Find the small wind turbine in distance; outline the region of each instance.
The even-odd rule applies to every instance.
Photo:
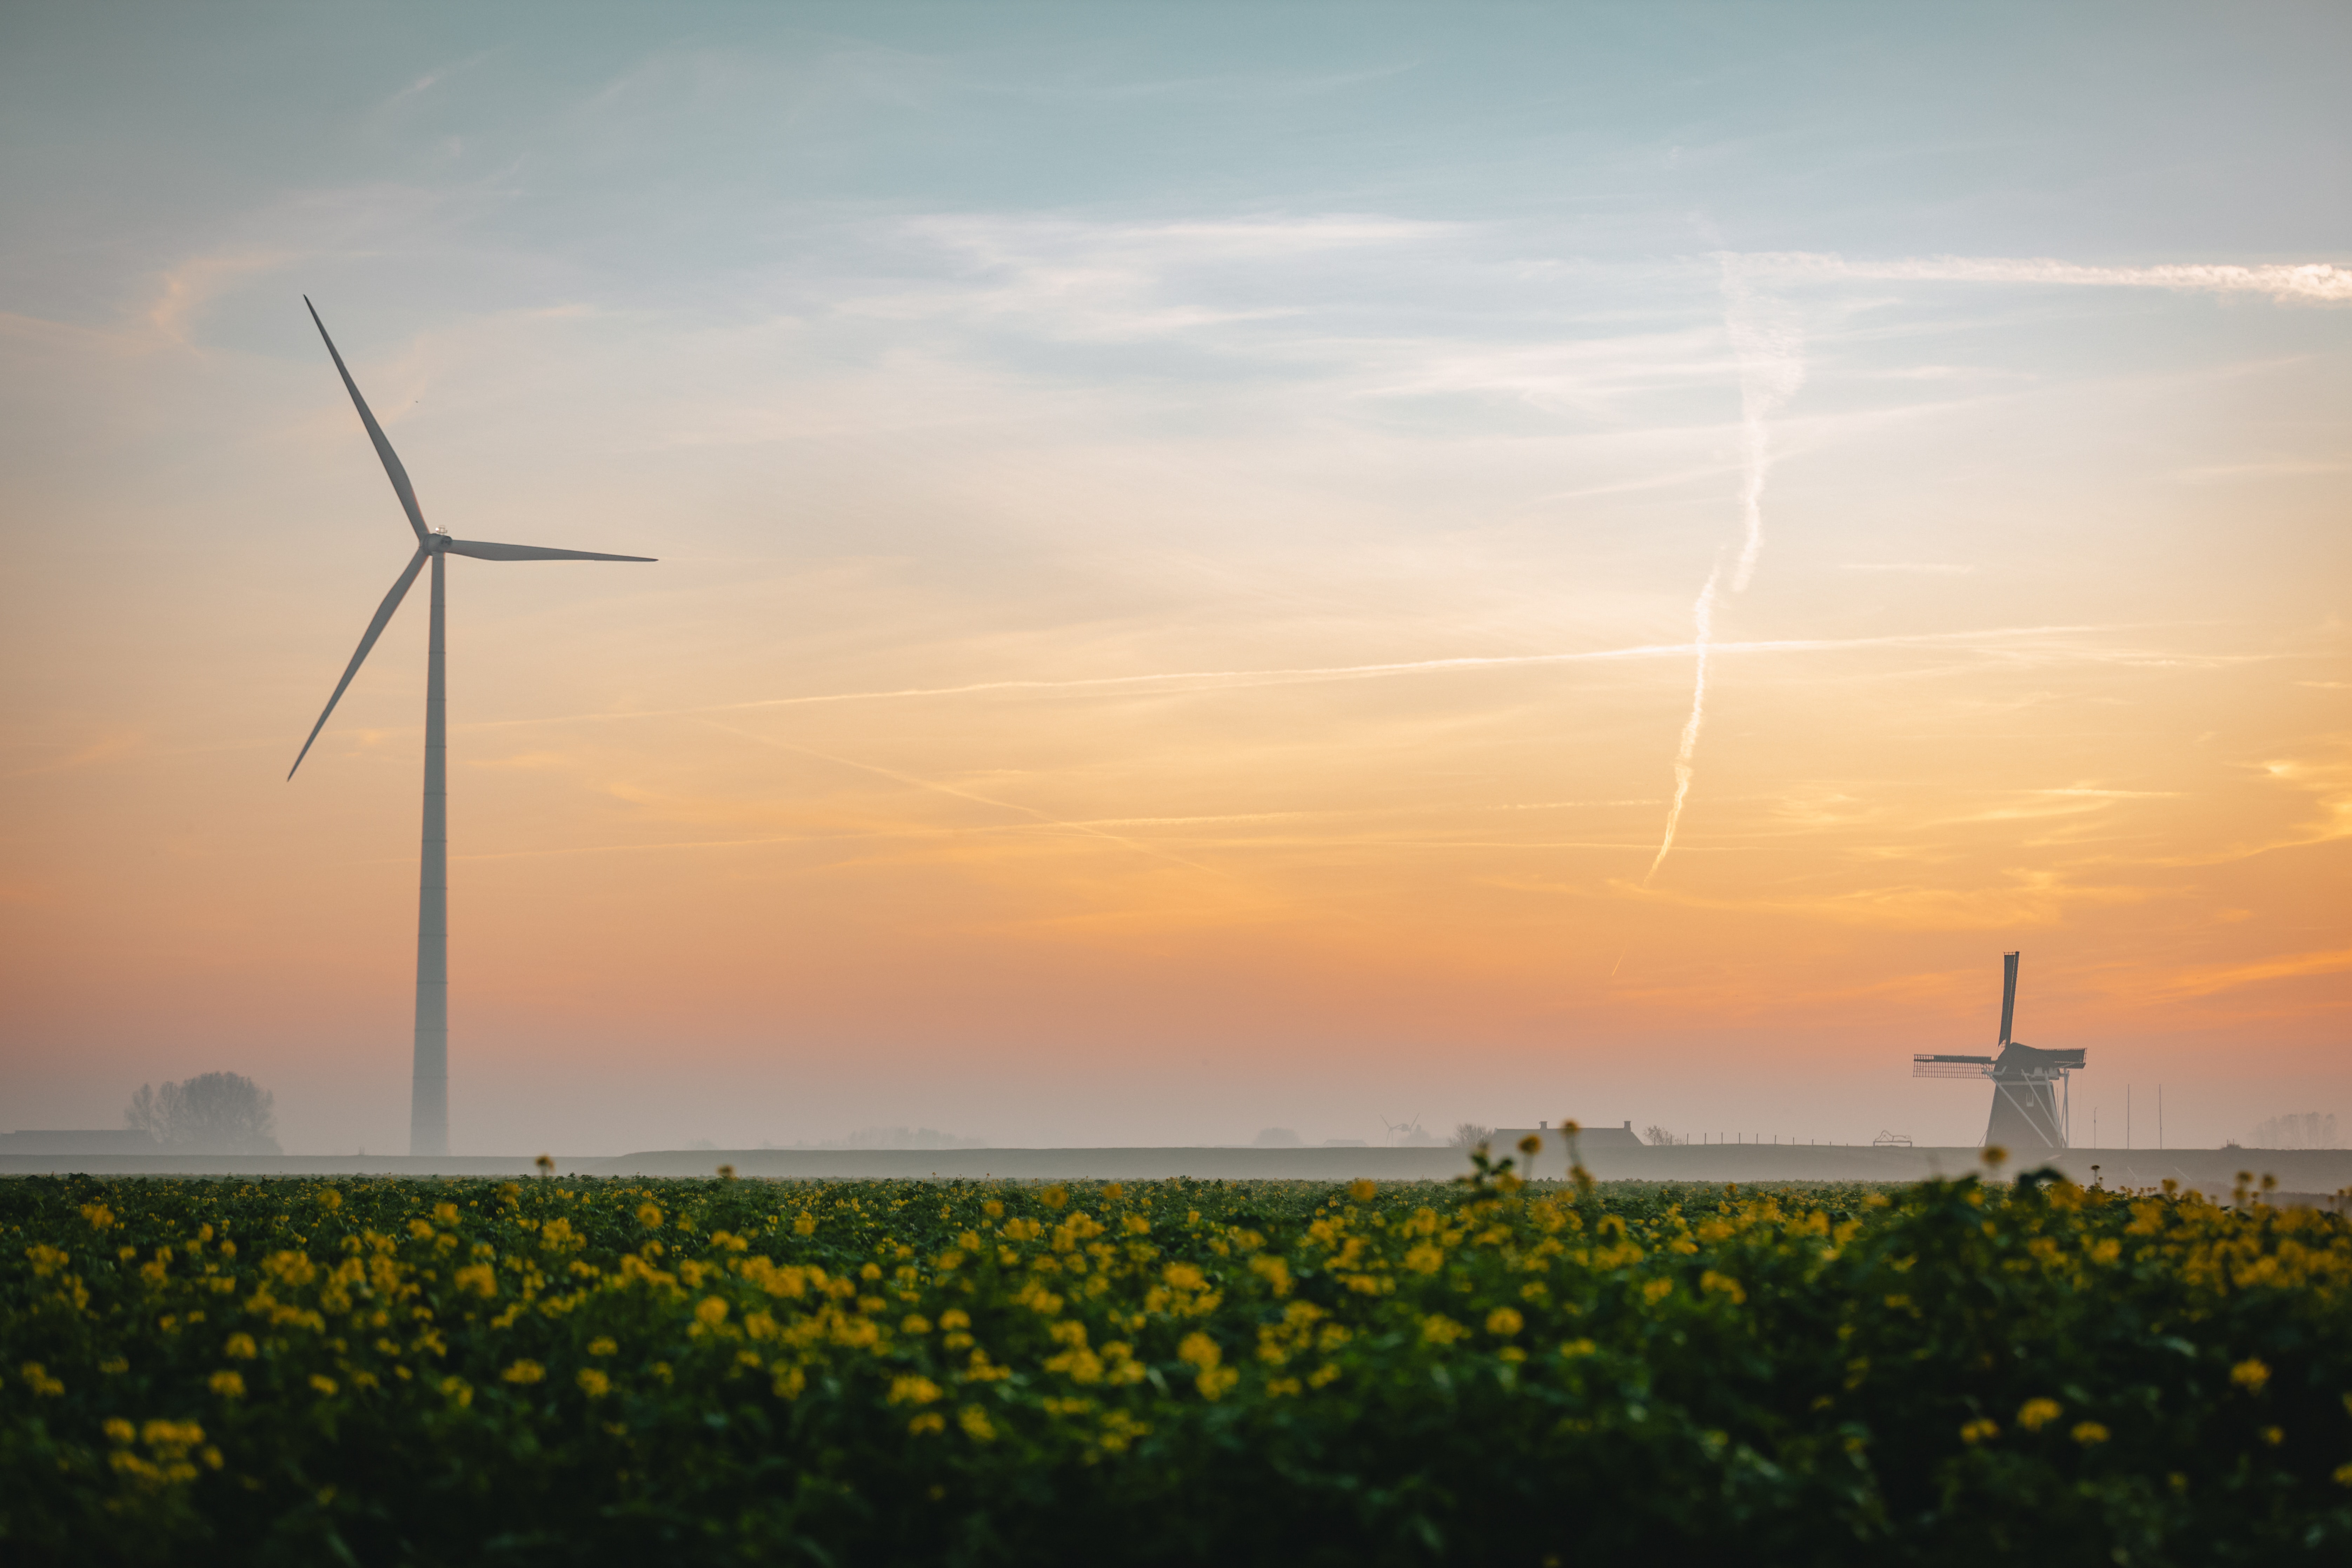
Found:
[[[419,573],[430,563],[431,580],[410,1153],[443,1156],[448,1153],[445,563],[451,554],[500,562],[563,560],[649,563],[647,558],[555,548],[457,540],[426,526],[405,469],[362,397],[307,295],[304,299],[416,538],[415,552],[385,595],[289,772],[289,782]]]

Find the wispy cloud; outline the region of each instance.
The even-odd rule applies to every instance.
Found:
[[[2173,264],[2145,267],[2106,267],[2042,258],[1941,257],[1858,261],[1832,253],[1748,253],[1741,258],[1741,266],[1753,274],[1811,278],[2155,289],[2223,293],[2257,293],[2283,302],[2352,304],[2352,269],[2321,262],[2288,265]]]
[[[2143,972],[2135,972],[2131,983],[2136,988],[2152,985],[2163,994],[2177,998],[2200,997],[2265,982],[2340,973],[2352,969],[2352,948],[2283,955],[2247,962],[2194,966],[2169,976],[2151,979]]]
[[[1864,573],[1931,574],[1971,574],[1977,569],[1971,564],[1936,563],[1891,562],[1887,563],[1843,563],[1839,570]]]
[[[148,326],[170,341],[185,344],[194,314],[245,277],[274,269],[290,259],[291,253],[277,249],[256,249],[189,258],[163,274],[156,295],[144,314]]]
[[[911,686],[755,699],[728,703],[471,722],[458,727],[468,731],[700,716],[779,708],[1023,693],[1052,694],[1176,687],[1214,690],[1581,663],[1685,658],[1701,651],[1702,644],[1694,641],[1580,650],[1466,656],[1362,664],[1154,672],[1059,679],[1013,679],[937,686]],[[1707,641],[1710,657],[1839,652],[1899,647],[1937,648],[2009,658],[2061,657],[2121,663],[2177,662],[2181,656],[2123,646],[2065,649],[2065,639],[2119,629],[2089,625],[2053,626],[1851,637]]]

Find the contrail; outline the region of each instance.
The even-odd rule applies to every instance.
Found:
[[[1774,320],[1748,286],[1739,256],[1726,252],[1720,258],[1727,335],[1738,362],[1741,391],[1743,462],[1742,509],[1742,546],[1731,589],[1737,594],[1748,588],[1763,547],[1761,500],[1771,463],[1769,421],[1801,386],[1805,374],[1800,333],[1784,320]]]
[[[1833,253],[1749,253],[1739,258],[1740,265],[1752,273],[1871,279],[2042,284],[2095,287],[2153,288],[2192,291],[2262,293],[2276,300],[2331,304],[2352,303],[2352,269],[2324,263],[2288,265],[2180,264],[2143,267],[2101,267],[2050,259],[1942,257],[1854,262]]]
[[[1662,840],[1643,884],[1645,888],[1671,849],[1691,783],[1695,751],[1702,725],[1710,647],[1714,605],[1722,572],[1722,558],[1720,552],[1694,608],[1696,658],[1692,705],[1681,735],[1674,770],[1675,784]]]
[[[1698,651],[1693,641],[1577,650],[1459,657],[1340,666],[1157,672],[1119,676],[1009,679],[946,686],[878,689],[750,700],[673,709],[635,710],[547,717],[469,721],[459,727],[469,731],[562,724],[692,717],[769,709],[1029,691],[1044,693],[1194,683],[1205,690],[1245,689],[1261,686],[1377,679],[1458,670],[1684,658]],[[1712,652],[1729,654],[1831,652],[1871,647],[1927,647],[2074,635],[2118,629],[2106,624],[2053,625],[1837,638],[1790,638],[1709,643]]]
[[[1719,255],[1727,333],[1739,367],[1742,429],[1741,543],[1729,590],[1736,595],[1748,589],[1761,554],[1764,540],[1761,502],[1772,462],[1769,421],[1801,387],[1805,374],[1801,332],[1749,288],[1739,255],[1727,251]],[[1646,886],[1671,850],[1693,777],[1695,752],[1703,724],[1714,612],[1724,573],[1719,552],[1694,607],[1696,662],[1693,698],[1674,763],[1675,791],[1659,847],[1643,884]]]
[[[1833,253],[1718,253],[1727,335],[1739,366],[1742,416],[1741,547],[1729,591],[1738,595],[1748,587],[1764,545],[1761,500],[1771,465],[1769,421],[1803,384],[1802,336],[1784,320],[1774,320],[1748,283],[1750,276],[2056,285],[2262,294],[2280,302],[2352,304],[2352,269],[2326,263],[2290,265],[2180,264],[2144,267],[2101,267],[2042,258],[1941,257],[1854,262]],[[1672,847],[1691,782],[1696,745],[1703,722],[1712,621],[1722,569],[1719,556],[1695,606],[1696,663],[1693,700],[1674,765],[1675,787],[1662,840],[1649,874],[1653,877]]]

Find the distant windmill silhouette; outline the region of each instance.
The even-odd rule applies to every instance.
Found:
[[[462,541],[426,527],[408,476],[306,296],[305,300],[416,538],[416,552],[386,594],[288,775],[289,781],[421,570],[431,567],[424,795],[413,1070],[411,1154],[447,1154],[447,1006],[445,560],[453,554],[493,561],[572,560],[646,562],[655,559],[534,546]]]
[[[1914,1054],[1913,1077],[1990,1079],[1994,1093],[1984,1146],[1998,1146],[2019,1155],[2062,1151],[2069,1146],[2070,1074],[2086,1067],[2084,1049],[2041,1049],[2023,1046],[2011,1038],[2020,952],[2004,954],[2004,988],[1998,1057]]]

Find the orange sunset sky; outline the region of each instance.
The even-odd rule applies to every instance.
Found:
[[[1908,1054],[1992,1045],[2003,951],[2023,951],[2019,1037],[2091,1051],[2074,1094],[2076,1141],[2154,1142],[2215,1145],[2280,1112],[2352,1112],[2352,269],[2342,9],[2276,7],[2266,29],[2225,29],[2221,10],[1984,8],[1965,21],[1819,8],[993,10],[880,6],[613,14],[57,8],[0,23],[0,515],[7,532],[0,1127],[111,1126],[139,1083],[231,1068],[272,1088],[289,1151],[405,1147],[425,613],[412,595],[292,784],[285,771],[411,543],[394,499],[301,305],[313,299],[439,526],[458,536],[658,556],[650,565],[450,563],[453,1146],[483,1153],[795,1142],[904,1123],[1010,1144],[1244,1142],[1262,1127],[1382,1142],[1386,1122],[1626,1121],[1697,1135],[1965,1143],[1983,1131],[1982,1090],[1908,1078]]]

